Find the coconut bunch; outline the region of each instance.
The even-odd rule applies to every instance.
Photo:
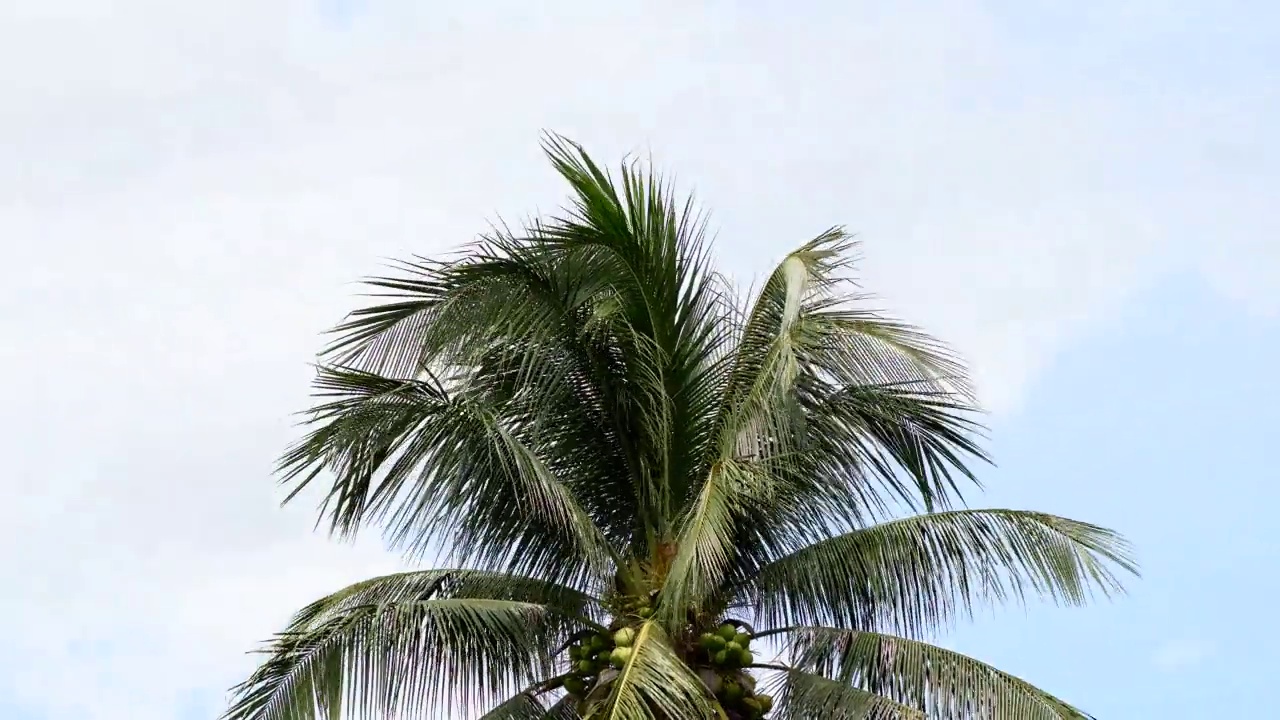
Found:
[[[576,698],[583,698],[590,688],[594,687],[600,675],[612,666],[622,667],[630,656],[630,642],[634,637],[634,631],[627,627],[631,634],[626,636],[629,640],[625,645],[619,646],[610,635],[599,633],[590,634],[580,638],[569,646],[567,650],[570,672],[565,679],[563,686],[570,695]],[[618,654],[615,661],[614,654],[620,649],[626,651]]]
[[[754,657],[750,649],[751,636],[733,624],[727,622],[722,624],[713,632],[703,633],[700,637],[700,644],[705,660],[715,667],[729,669],[745,667],[754,663]]]
[[[714,629],[692,636],[696,638],[682,648],[683,653],[709,691],[714,694],[731,720],[760,720],[773,708],[773,699],[768,694],[756,694],[756,680],[745,670],[754,663],[754,656],[750,649],[751,636],[740,623],[724,622]],[[614,621],[612,634],[594,633],[581,636],[567,648],[570,673],[564,679],[563,687],[575,701],[583,702],[599,694],[631,659],[637,632],[636,625],[653,614],[651,605],[643,600],[627,600],[618,604],[629,611]]]
[[[740,626],[726,621],[713,631],[702,633],[699,639],[699,652],[696,658],[700,676],[709,689],[714,693],[724,709],[732,716],[753,720],[763,717],[773,707],[773,698],[767,694],[755,694],[756,680],[743,669],[754,664],[754,656],[750,649],[751,635]]]
[[[606,605],[615,613],[615,620],[610,626],[611,633],[591,633],[582,635],[569,645],[567,652],[570,671],[563,684],[564,689],[576,700],[582,701],[593,689],[607,684],[613,678],[610,669],[622,669],[631,658],[632,649],[637,633],[636,626],[653,615],[652,600],[657,596],[653,594],[636,596],[614,595]]]

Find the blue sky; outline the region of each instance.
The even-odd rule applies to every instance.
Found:
[[[1241,313],[1195,281],[1172,279],[1122,311],[1122,323],[1063,352],[1030,388],[1024,409],[995,422],[993,448],[1001,468],[991,474],[987,503],[1041,509],[1121,529],[1137,546],[1144,570],[1127,597],[1082,610],[1039,607],[1028,613],[999,613],[956,634],[955,645],[1075,699],[1102,718],[1183,718],[1244,716],[1264,708],[1279,659],[1280,630],[1266,620],[1280,584],[1272,568],[1280,566],[1280,546],[1274,539],[1275,472],[1271,467],[1272,436],[1280,416],[1280,386],[1271,378],[1280,349],[1280,324]]]
[[[1280,182],[1278,11],[1263,2],[918,0],[896,3],[560,2],[439,5],[390,0],[226,0],[220,3],[41,1],[7,8],[0,33],[0,236],[8,240],[0,273],[0,370],[12,379],[0,418],[0,452],[10,461],[0,485],[0,573],[16,580],[0,594],[0,613],[21,619],[0,645],[0,717],[22,720],[207,720],[252,662],[243,654],[304,602],[353,580],[400,567],[371,537],[340,547],[313,533],[309,506],[279,510],[270,466],[291,437],[320,332],[353,306],[353,279],[378,271],[383,258],[449,251],[499,215],[514,221],[564,197],[537,150],[538,130],[552,128],[581,140],[601,159],[648,153],[710,208],[724,267],[743,280],[765,273],[786,250],[838,222],[865,239],[864,281],[886,306],[954,343],[971,361],[992,416],[995,468],[977,504],[1035,508],[1117,527],[1135,541],[1146,572],[1127,598],[1085,609],[1000,610],[946,641],[1047,687],[1109,719],[1186,718],[1261,712],[1264,682],[1280,670],[1269,609],[1278,549],[1268,532],[1273,490],[1269,430],[1276,425],[1280,247],[1275,198]]]

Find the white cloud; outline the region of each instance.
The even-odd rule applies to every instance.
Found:
[[[25,618],[0,651],[0,692],[56,720],[172,719],[192,691],[226,687],[247,667],[242,655],[308,597],[395,563],[374,547],[338,548],[311,534],[308,507],[278,513],[268,476],[273,457],[292,436],[287,415],[305,404],[306,362],[318,346],[317,333],[352,305],[353,279],[376,269],[380,258],[441,251],[466,240],[498,211],[509,217],[556,204],[562,194],[537,152],[537,130],[555,128],[583,141],[602,158],[647,149],[712,208],[725,264],[739,273],[763,272],[771,259],[832,223],[846,223],[866,239],[868,286],[905,314],[955,342],[976,360],[988,400],[1006,409],[1054,352],[1107,317],[1122,301],[1173,271],[1199,271],[1258,311],[1274,311],[1278,245],[1255,241],[1273,221],[1258,186],[1274,179],[1274,105],[1248,87],[1134,92],[1067,52],[1050,61],[999,19],[965,2],[895,4],[893,9],[752,9],[726,4],[488,3],[483,10],[371,1],[348,27],[336,26],[307,3],[282,0],[183,3],[48,0],[6,4],[0,28],[0,134],[0,237],[4,237],[0,366],[10,381],[0,446],[9,462],[1,508],[0,568],[18,590],[0,598],[6,617]],[[1144,16],[1125,20],[1150,32],[1173,32]],[[1136,54],[1129,73],[1159,71]],[[1106,37],[1122,60],[1128,37]]]

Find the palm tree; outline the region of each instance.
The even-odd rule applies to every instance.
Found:
[[[1137,572],[1123,539],[1103,528],[1038,512],[962,509],[959,487],[976,482],[968,465],[985,460],[964,367],[944,346],[914,328],[866,309],[849,276],[853,241],[835,228],[792,251],[756,291],[743,295],[712,268],[704,222],[691,203],[679,203],[658,175],[627,162],[615,180],[574,143],[548,135],[543,149],[573,193],[570,208],[515,232],[499,227],[452,259],[403,262],[398,275],[371,280],[382,299],[341,323],[317,373],[318,404],[308,412],[309,432],[281,458],[290,497],[321,478],[330,484],[320,512],[343,537],[370,523],[382,527],[390,544],[417,559],[432,554],[450,567],[373,578],[341,590],[302,609],[267,647],[265,664],[236,689],[227,720],[444,717],[482,714],[487,720],[592,719],[927,718],[939,720],[1044,720],[1090,716],[1025,681],[924,640],[985,603],[1042,595],[1071,605],[1120,590],[1120,571]]]

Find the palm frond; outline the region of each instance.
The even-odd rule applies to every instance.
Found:
[[[701,484],[688,487],[698,493],[686,499],[675,544],[679,549],[664,589],[663,604],[668,621],[679,619],[686,607],[699,605],[724,582],[740,551],[760,546],[762,538],[743,538],[744,520],[763,505],[780,512],[783,508],[770,467],[759,461],[766,457],[774,459],[791,451],[794,387],[801,363],[793,330],[801,319],[805,301],[831,270],[839,251],[823,236],[790,253],[770,276],[736,333],[736,349],[721,362],[722,385],[710,435],[704,444],[707,456]]]
[[[644,523],[659,537],[669,537],[669,527],[681,510],[688,479],[700,462],[711,408],[716,401],[715,376],[706,370],[731,338],[722,321],[728,312],[726,285],[710,268],[704,221],[691,199],[678,203],[669,184],[636,163],[623,163],[618,183],[576,144],[560,136],[549,135],[543,145],[554,167],[574,190],[573,204],[564,215],[537,224],[534,238],[563,252],[588,253],[608,259],[616,269],[611,275],[618,307],[616,327],[625,328],[635,364],[628,379],[634,390],[630,412],[636,433],[641,439],[643,468],[638,487],[650,509]]]
[[[481,716],[480,720],[543,720],[549,710],[537,698],[534,694],[527,692],[521,692]]]
[[[398,276],[371,277],[365,283],[379,291],[371,295],[385,300],[380,303],[353,311],[342,323],[329,332],[335,336],[322,353],[331,364],[354,367],[376,374],[400,378],[413,377],[424,365],[422,340],[424,331],[429,327],[431,313],[442,301],[444,288],[438,280],[439,270],[446,264],[424,258],[417,258],[411,262],[397,262],[392,265],[402,273]]]
[[[722,588],[743,545],[735,542],[741,534],[738,523],[751,512],[753,505],[764,505],[772,484],[772,478],[755,463],[738,461],[730,456],[713,465],[698,497],[684,520],[680,538],[676,543],[677,551],[663,587],[660,603],[661,616],[672,629],[685,621],[688,607],[701,607]]]
[[[580,720],[581,716],[576,709],[576,703],[570,698],[566,696],[561,698],[551,705],[544,716],[542,720]]]
[[[525,691],[514,696],[483,715],[479,720],[579,720],[580,717],[574,708],[572,701],[563,697],[547,706],[539,697],[539,693],[532,691]]]
[[[769,716],[777,720],[927,720],[923,712],[890,699],[822,676],[796,670],[779,673],[779,681],[773,684],[778,697],[776,710]]]
[[[664,603],[680,607],[697,604],[732,573],[749,574],[772,553],[826,536],[825,527],[856,528],[869,517],[884,515],[891,499],[903,501],[908,507],[946,505],[958,491],[953,473],[973,477],[964,464],[971,457],[983,458],[963,399],[968,388],[961,364],[942,345],[906,325],[851,307],[845,275],[853,242],[840,229],[832,229],[789,254],[771,274],[750,307],[735,324],[736,349],[720,363],[722,388],[712,435],[705,444],[708,455],[697,493],[686,498],[677,545],[680,549],[665,591]]]
[[[554,673],[550,651],[576,630],[601,629],[588,615],[594,602],[582,593],[534,579],[472,571],[424,571],[377,578],[348,587],[305,608],[265,650],[269,659],[245,682],[235,688],[235,699],[223,720],[338,720],[348,716],[369,717],[447,709],[466,713],[492,703]]]
[[[639,384],[631,379],[649,374],[640,353],[647,345],[609,310],[617,299],[618,269],[590,252],[553,252],[538,240],[497,234],[487,239],[473,255],[447,269],[448,298],[435,313],[423,337],[435,365],[457,379],[471,397],[482,397],[504,418],[524,428],[547,463],[565,469],[580,497],[614,543],[630,540],[637,518],[648,513],[634,493],[648,456],[633,408]]]
[[[945,345],[912,326],[865,307],[867,299],[844,272],[853,262],[851,238],[837,229],[819,238],[835,256],[807,299],[793,331],[800,372],[795,382],[795,399],[805,420],[806,454],[818,461],[820,473],[841,481],[865,512],[882,516],[886,500],[903,503],[909,508],[946,509],[962,496],[960,481],[978,484],[968,463],[988,460],[976,441],[982,427],[975,422],[977,410],[964,363]]]
[[[825,628],[805,628],[793,631],[792,653],[796,667],[887,698],[920,711],[931,720],[1091,720],[1091,716],[1025,681],[961,654],[923,642],[885,634]]]
[[[325,506],[336,532],[351,535],[369,518],[382,521],[393,544],[419,553],[431,546],[443,549],[456,563],[536,575],[570,583],[606,575],[614,550],[565,477],[549,466],[538,437],[507,408],[465,388],[452,394],[437,380],[394,380],[356,369],[321,367],[316,384],[331,400],[314,410],[310,422],[319,426],[288,452],[282,460],[286,482],[296,481],[295,493],[326,470],[335,474]]]
[[[744,595],[757,610],[757,620],[763,628],[807,623],[886,631],[917,637],[971,614],[975,603],[1025,599],[1029,593],[1072,605],[1083,604],[1094,591],[1108,595],[1123,590],[1117,572],[1137,573],[1129,545],[1116,533],[1101,527],[1038,512],[994,509],[953,511],[915,516],[876,525],[819,542],[762,567]]]

